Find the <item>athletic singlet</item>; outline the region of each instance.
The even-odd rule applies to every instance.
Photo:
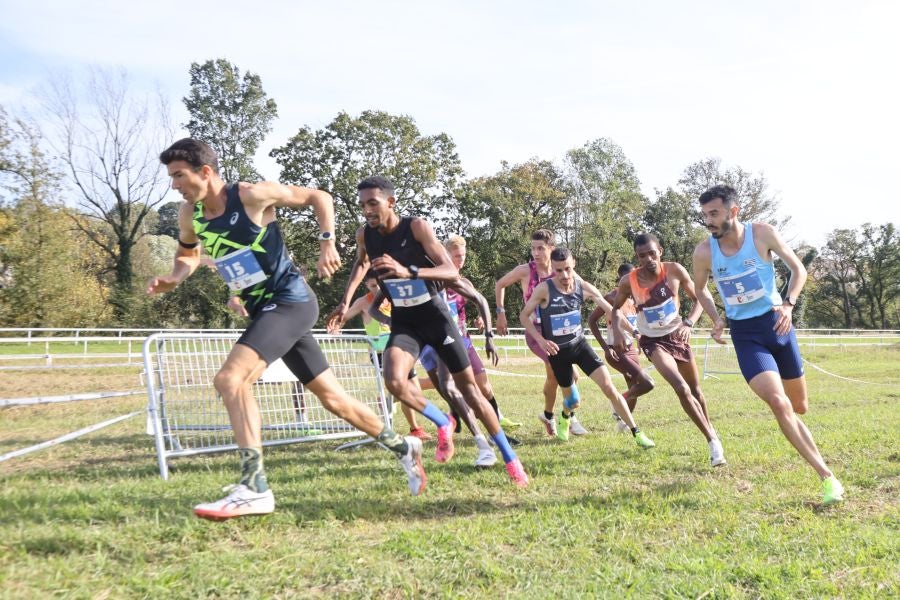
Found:
[[[466,317],[465,307],[466,299],[454,289],[448,288],[443,292],[452,318],[456,322],[460,332],[463,337],[468,337]]]
[[[269,301],[276,300],[291,303],[308,302],[310,297],[306,282],[289,258],[288,252],[276,221],[261,227],[250,220],[239,197],[238,184],[234,183],[226,186],[227,197],[225,210],[221,216],[210,219],[204,217],[202,203],[196,202],[193,219],[193,227],[207,254],[215,261],[217,270],[233,293],[239,294],[250,317],[255,316],[259,309]]]
[[[381,335],[390,333],[390,326],[382,323],[370,316],[364,323],[364,328],[368,336],[373,337],[377,337]],[[384,300],[378,310],[387,317],[391,317],[391,305],[389,301]],[[370,305],[374,299],[374,294],[368,291],[366,298]]]
[[[524,302],[528,302],[533,293],[534,290],[539,284],[552,278],[553,274],[552,269],[550,274],[545,277],[540,277],[538,274],[536,262],[533,260],[528,262],[529,270],[529,277],[527,289],[524,292]],[[537,325],[541,323],[540,311],[535,311],[534,321]]]
[[[662,263],[660,273],[656,281],[648,288],[641,287],[638,278],[638,268],[629,273],[629,281],[637,312],[637,327],[640,334],[652,337],[661,337],[674,331],[680,327],[682,323],[679,313],[679,301],[677,296],[673,294],[667,283],[665,264]]]
[[[378,284],[387,299],[389,298],[393,308],[393,318],[407,321],[411,320],[420,321],[437,311],[446,314],[446,303],[438,296],[441,286],[437,281],[418,279],[402,279],[398,278],[382,279],[379,275]],[[388,254],[403,266],[433,267],[434,263],[426,254],[421,244],[415,239],[411,230],[412,217],[402,217],[397,228],[385,236],[376,229],[366,225],[364,231],[364,240],[368,256],[372,259]]]
[[[734,256],[725,256],[721,251],[718,241],[710,235],[710,245],[712,257],[712,274],[724,303],[725,312],[728,319],[739,320],[755,317],[771,311],[772,307],[782,303],[782,299],[775,287],[775,274],[773,264],[760,256],[755,246],[752,223],[744,223],[744,243]]]
[[[583,337],[583,328],[581,318],[581,308],[584,301],[582,283],[576,279],[573,292],[567,294],[559,291],[551,278],[547,283],[549,295],[547,306],[537,308],[541,315],[541,333],[544,338],[552,341],[561,347],[568,345]]]
[[[629,324],[632,330],[623,330],[624,343],[629,346],[634,340],[632,333],[633,329],[637,326],[637,313],[633,298],[629,297],[619,310]],[[614,345],[613,334],[611,325],[607,319],[606,340],[609,345]],[[618,293],[618,287],[609,292],[614,296]]]

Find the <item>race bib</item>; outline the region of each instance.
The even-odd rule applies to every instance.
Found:
[[[627,322],[628,321],[632,328],[634,330],[637,326],[637,315],[628,315],[630,316],[626,316]]]
[[[717,283],[726,303],[733,306],[745,304],[765,296],[765,291],[762,282],[756,269],[751,267],[751,269],[735,276],[726,277],[717,279]]]
[[[565,313],[550,315],[551,333],[556,337],[569,335],[582,331],[580,311],[576,310]]]
[[[236,252],[226,255],[214,260],[218,272],[225,281],[230,290],[237,292],[266,280],[267,276],[262,269],[250,248],[244,248]]]
[[[383,281],[387,288],[393,304],[397,307],[408,307],[420,305],[429,301],[431,296],[427,289],[425,282],[419,279],[392,279]]]
[[[670,297],[660,305],[649,307],[644,307],[642,311],[648,326],[652,329],[664,329],[678,318],[678,314],[674,298]]]

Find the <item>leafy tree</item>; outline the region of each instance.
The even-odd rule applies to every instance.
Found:
[[[668,187],[664,192],[657,190],[655,199],[648,203],[641,221],[645,229],[658,237],[664,250],[664,258],[684,265],[690,273],[692,266],[693,249],[707,236],[706,230],[699,224],[700,214],[696,199]]]
[[[176,202],[169,202],[161,205],[157,212],[158,220],[156,226],[153,231],[155,235],[163,235],[168,236],[177,240],[179,235],[179,223],[178,218],[181,201]]]
[[[224,59],[209,60],[202,64],[192,63],[190,69],[190,95],[183,99],[191,118],[185,126],[192,137],[205,141],[215,149],[219,155],[221,174],[226,181],[258,181],[262,178],[254,168],[253,158],[262,141],[271,130],[271,123],[277,115],[276,101],[267,97],[258,74],[247,72],[242,76],[237,66]]]
[[[343,256],[350,257],[355,249],[354,233],[363,220],[357,202],[357,184],[363,177],[378,174],[388,177],[395,183],[399,213],[428,217],[441,236],[456,213],[455,197],[463,174],[454,142],[447,134],[423,135],[411,117],[393,115],[380,111],[365,111],[356,117],[343,112],[322,129],[314,130],[305,125],[284,145],[273,150],[270,154],[282,168],[280,179],[284,182],[326,190],[334,196],[335,204],[337,245]],[[312,267],[318,254],[317,225],[311,212],[284,211],[281,215],[286,241],[299,263]],[[324,307],[336,301],[342,290],[337,286],[317,286]],[[342,280],[339,273],[335,279]]]
[[[42,94],[46,111],[56,131],[56,146],[67,169],[69,181],[77,191],[83,218],[72,219],[75,226],[105,253],[111,263],[114,276],[111,298],[116,323],[127,325],[130,321],[135,281],[131,255],[140,237],[145,234],[144,220],[163,200],[168,190],[165,172],[159,165],[158,154],[173,137],[166,104],[161,98],[153,105],[150,97],[142,97],[129,92],[127,76],[124,71],[115,72],[94,70],[83,86],[74,86],[69,78],[59,77],[50,82],[50,87]],[[104,224],[108,231],[94,226],[91,222]]]
[[[678,183],[682,193],[696,202],[700,195],[710,187],[720,184],[726,184],[736,188],[740,201],[740,217],[742,221],[757,221],[769,223],[781,230],[789,221],[790,217],[778,218],[779,201],[776,195],[770,192],[768,182],[763,174],[755,175],[739,167],[723,169],[719,158],[708,158],[691,164],[685,168]]]

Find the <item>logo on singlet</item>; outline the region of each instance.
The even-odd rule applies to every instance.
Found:
[[[453,343],[454,343],[455,340],[450,336],[448,335],[443,342],[443,345],[449,345]]]
[[[229,222],[233,226],[237,221],[239,217],[239,216],[238,212],[234,212],[231,216]]]
[[[748,258],[743,261],[743,265],[746,267],[755,267],[758,261],[754,258]]]
[[[662,297],[666,297],[667,294],[666,289],[667,288],[660,288],[660,294]]]
[[[719,267],[718,269],[717,267],[718,274],[721,276],[727,274],[728,270],[727,267]]]
[[[407,243],[407,239],[403,239],[400,245],[402,246],[400,247],[405,247],[406,243]]]
[[[265,306],[261,309],[261,311],[266,312],[273,310],[277,308],[277,304],[273,303]]]

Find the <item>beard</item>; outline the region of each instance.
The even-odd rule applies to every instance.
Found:
[[[710,232],[715,239],[719,239],[728,233],[733,227],[733,220],[725,220],[716,232]]]

